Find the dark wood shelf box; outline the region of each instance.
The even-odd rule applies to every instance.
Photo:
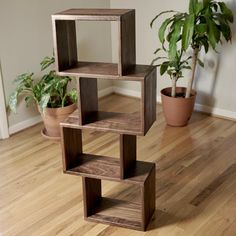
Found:
[[[132,135],[120,135],[120,158],[115,158],[84,153],[83,154],[83,149],[82,130],[73,128],[61,127],[62,135],[62,151],[63,169],[64,173],[94,178],[117,181],[122,181],[133,184],[142,185],[144,184],[149,175],[155,167],[155,163],[144,162],[140,161],[136,161],[136,136]]]
[[[122,9],[71,9],[52,15],[53,34],[54,42],[54,50],[56,62],[56,68],[57,72],[69,71],[73,73],[85,73],[97,75],[108,75],[119,76],[127,74],[129,69],[136,64],[135,30],[135,10],[131,9],[126,10]],[[118,24],[118,34],[119,50],[118,54],[119,56],[117,64],[107,63],[98,63],[94,62],[89,64],[78,61],[77,54],[76,21],[116,21]]]
[[[81,129],[91,129],[99,131],[107,131],[122,134],[129,134],[142,136],[146,134],[156,119],[156,70],[154,67],[144,66],[137,66],[136,70],[132,72],[129,76],[124,76],[119,79],[122,81],[138,81],[141,85],[141,96],[139,112],[131,113],[124,113],[100,111],[98,107],[98,100],[97,79],[80,77],[77,82],[79,95],[78,102],[78,110],[69,116],[61,125],[65,127],[71,127]]]
[[[146,230],[149,222],[155,210],[155,169],[152,170],[146,179],[143,185],[139,185],[139,190],[135,193],[139,196],[140,200],[139,202],[128,201],[124,200],[102,197],[102,187],[100,179],[96,179],[85,177],[83,177],[84,208],[85,219],[96,222],[101,223],[106,223],[112,225],[120,226],[142,231]]]

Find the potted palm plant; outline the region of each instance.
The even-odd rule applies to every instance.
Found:
[[[216,50],[217,45],[224,42],[224,39],[227,42],[231,41],[232,35],[230,25],[234,20],[233,13],[224,2],[220,2],[212,0],[189,0],[189,11],[182,13],[171,10],[162,12],[155,17],[151,22],[151,27],[153,27],[154,22],[162,15],[166,13],[170,13],[173,15],[163,21],[158,31],[159,39],[163,49],[167,54],[168,62],[178,62],[178,56],[182,58],[189,48],[192,52],[192,65],[191,67],[192,73],[191,77],[188,81],[187,88],[181,89],[181,93],[184,92],[185,99],[189,99],[192,97],[196,96],[196,92],[192,89],[197,63],[203,67],[204,63],[199,58],[199,53],[203,48],[207,54],[210,47]],[[159,64],[161,75],[165,73],[170,74],[169,68],[170,64],[165,61]],[[173,93],[165,93],[170,90],[161,90],[162,98],[173,95],[171,101],[179,99],[180,95]],[[182,123],[167,123],[174,126],[182,126],[186,125],[191,116],[191,115],[182,116],[188,120],[183,120]],[[157,61],[165,58],[157,56],[153,61],[153,65]],[[176,113],[171,113],[175,116],[180,115],[180,110]],[[172,83],[172,92],[174,89],[175,83]],[[161,49],[157,49],[154,54],[157,54]],[[186,68],[190,67],[185,65],[181,70]],[[187,104],[182,97],[182,101]],[[188,61],[188,58],[183,61]],[[169,105],[164,102],[165,105]],[[192,107],[192,104],[188,105]],[[189,109],[185,110],[189,112]],[[176,109],[178,111],[177,106]]]
[[[53,69],[44,75],[38,80],[33,78],[35,74],[31,73],[27,73],[19,75],[15,80],[17,84],[15,91],[11,95],[9,99],[9,109],[16,113],[17,102],[18,104],[18,98],[24,96],[27,107],[31,104],[36,103],[43,119],[45,128],[42,130],[42,134],[46,137],[56,139],[60,137],[60,122],[62,121],[71,113],[76,109],[77,93],[75,87],[68,91],[67,87],[72,78],[67,76],[58,76]],[[46,69],[53,64],[55,61],[54,57],[45,57],[41,63],[41,69],[42,71]]]

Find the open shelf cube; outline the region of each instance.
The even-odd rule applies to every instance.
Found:
[[[155,168],[150,173],[143,184],[138,186],[138,190],[135,191],[139,198],[139,202],[134,202],[132,198],[128,201],[121,199],[108,198],[102,196],[102,187],[100,179],[95,179],[91,178],[83,177],[84,208],[85,219],[96,222],[125,227],[143,231],[146,230],[148,224],[155,210]]]
[[[147,162],[140,161],[136,161],[136,136],[130,135],[120,135],[120,158],[115,158],[104,156],[89,154],[83,152],[82,130],[64,127],[62,125],[61,129],[62,133],[62,142],[63,164],[63,169],[64,173],[94,178],[117,181],[121,181],[134,184],[143,185],[153,169],[155,169],[155,164]]]
[[[77,79],[78,93],[78,109],[67,118],[62,124],[61,126],[82,129],[91,129],[99,131],[107,131],[122,134],[138,135],[141,136],[145,135],[156,119],[156,69],[151,66],[137,66],[135,71],[128,75],[120,77],[120,81],[135,81],[141,83],[141,99],[139,112],[131,113],[110,112],[104,111],[99,111],[98,106],[97,78],[87,78],[81,77]]]
[[[135,32],[135,10],[131,9],[125,10],[127,9],[71,9],[52,15],[53,34],[54,42],[54,50],[56,62],[56,69],[59,74],[71,74],[79,76],[83,76],[88,73],[94,77],[113,75],[111,76],[116,77],[127,74],[129,69],[135,66],[136,62]],[[118,24],[118,35],[119,49],[118,54],[119,56],[117,64],[111,63],[84,62],[78,61],[76,27],[76,21],[116,21]]]

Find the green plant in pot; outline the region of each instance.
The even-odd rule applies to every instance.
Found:
[[[68,85],[72,78],[67,76],[58,76],[53,69],[48,72],[39,79],[34,79],[34,73],[27,73],[19,75],[15,80],[17,84],[15,91],[11,95],[9,99],[9,109],[16,113],[17,102],[18,104],[18,99],[24,97],[27,106],[31,105],[36,103],[43,119],[45,128],[42,132],[43,135],[50,138],[55,139],[60,137],[60,122],[62,121],[71,113],[76,109],[77,93],[75,88],[68,90]],[[54,57],[45,57],[41,63],[40,62],[42,72],[43,71],[55,63]]]
[[[188,81],[188,84],[186,88],[177,88],[176,91],[180,90],[182,94],[184,90],[184,97],[194,102],[195,100],[196,92],[192,89],[196,71],[197,63],[203,67],[204,63],[199,58],[199,53],[203,48],[206,54],[211,46],[214,51],[219,43],[227,42],[231,41],[232,35],[230,25],[234,20],[233,13],[224,2],[220,2],[212,0],[189,0],[189,8],[188,12],[178,12],[171,10],[162,12],[153,19],[150,25],[152,28],[154,23],[158,20],[160,16],[167,13],[172,13],[171,17],[166,18],[162,23],[158,31],[159,40],[163,49],[167,54],[169,61],[177,61],[179,50],[181,57],[187,54],[187,50],[191,50],[192,56],[191,55],[192,62],[191,71],[192,69],[191,77]],[[183,126],[187,124],[191,116],[186,113],[185,120],[171,123],[167,123],[174,126]],[[183,102],[181,106],[188,106],[193,107],[193,104],[186,102],[183,97],[179,98],[178,91],[176,97],[172,92],[172,97],[171,102],[173,102],[177,99],[181,99]],[[163,103],[163,99],[171,96],[168,91],[170,91],[165,89],[161,91],[162,97],[162,103],[168,106],[166,102]],[[176,113],[171,112],[177,117],[181,110],[176,107]],[[162,58],[157,56],[153,61],[153,63]],[[167,66],[162,65],[160,71]],[[159,52],[159,49],[156,49],[155,54]],[[190,111],[190,108],[185,110]]]

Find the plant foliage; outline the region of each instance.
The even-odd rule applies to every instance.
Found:
[[[49,71],[49,72],[42,76],[43,77],[39,80],[34,79],[34,73],[25,73],[18,76],[14,81],[17,85],[15,90],[10,96],[9,103],[9,107],[13,112],[17,112],[16,111],[19,96],[24,96],[27,107],[33,103],[36,103],[40,108],[42,112],[46,107],[53,108],[57,108],[66,106],[76,102],[77,98],[77,92],[75,88],[67,92],[67,87],[69,82],[71,82],[72,78],[67,76],[58,76],[53,69]],[[42,71],[46,69],[55,62],[54,57],[45,57],[41,63],[40,63]]]
[[[167,53],[169,61],[178,61],[179,55],[183,55],[189,48],[193,49],[193,64],[192,69],[197,67],[193,65],[198,62],[203,67],[203,63],[199,60],[198,55],[199,51],[204,48],[206,54],[211,46],[215,51],[217,44],[222,43],[224,39],[226,42],[231,41],[232,35],[230,25],[235,20],[232,12],[225,3],[212,0],[189,0],[189,11],[184,13],[173,11],[164,11],[159,14],[151,21],[150,26],[153,27],[154,23],[158,20],[160,16],[167,13],[171,13],[172,15],[164,20],[161,25],[158,32],[158,37],[164,51]],[[162,75],[164,71],[168,73],[168,70],[162,70],[167,66],[165,60],[160,67]],[[159,60],[157,56],[153,61]],[[190,86],[192,86],[192,82],[191,80]]]

